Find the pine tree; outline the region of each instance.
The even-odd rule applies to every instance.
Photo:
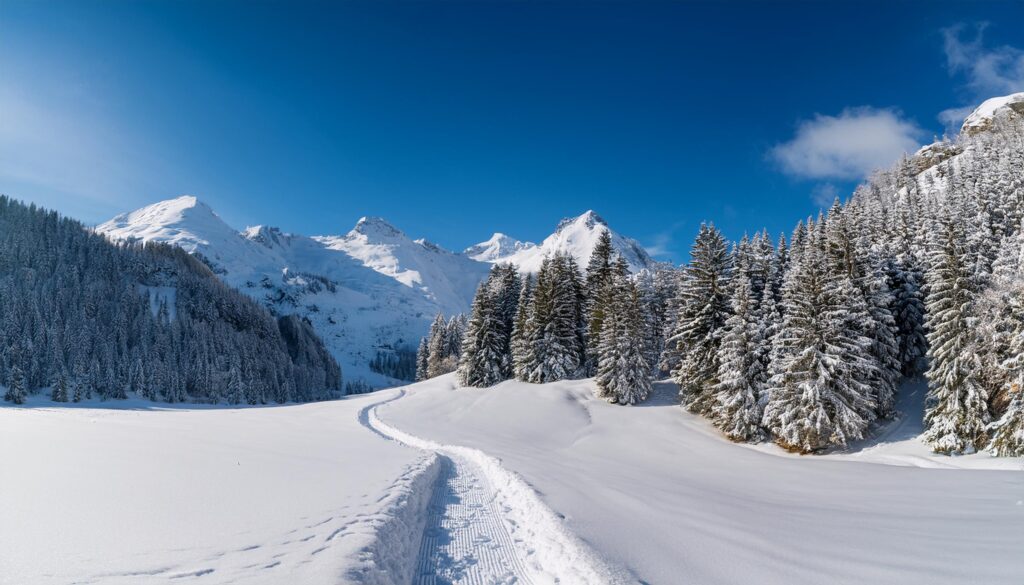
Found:
[[[625,405],[632,405],[646,400],[651,392],[650,372],[651,368],[645,356],[644,339],[644,319],[639,290],[628,278],[628,269],[620,256],[611,281],[607,286],[606,310],[597,351],[598,355],[598,372],[595,380],[598,396],[610,402]]]
[[[1014,287],[1008,298],[1008,329],[1009,345],[1006,358],[1000,365],[1005,374],[1005,387],[1003,391],[1007,408],[1000,418],[990,424],[987,430],[991,438],[988,449],[994,456],[1024,456],[1024,283],[1016,281],[1007,285]]]
[[[761,398],[767,377],[761,347],[763,343],[761,317],[755,303],[753,288],[746,274],[738,273],[733,284],[732,314],[726,322],[721,351],[717,384],[714,388],[715,402],[710,415],[711,421],[731,439],[737,441],[748,441],[760,438],[762,409]]]
[[[691,250],[691,260],[680,288],[677,304],[680,312],[666,351],[677,355],[678,367],[672,373],[673,378],[680,387],[680,392],[686,406],[695,412],[708,413],[714,402],[713,393],[709,390],[716,385],[719,365],[719,350],[725,321],[729,316],[729,280],[731,272],[731,260],[724,237],[714,227],[703,224]]]
[[[420,341],[416,356],[416,368],[415,381],[422,381],[428,379],[429,348],[427,338],[423,337]]]
[[[3,399],[14,404],[23,404],[26,398],[25,377],[22,370],[19,366],[15,365],[10,368],[9,374],[8,387]]]
[[[523,279],[519,302],[517,306],[510,345],[510,349],[512,357],[514,378],[523,381],[528,381],[531,372],[536,368],[537,360],[533,350],[533,333],[531,310],[533,301],[534,283],[533,276],[529,274]]]
[[[428,355],[427,370],[428,378],[436,377],[451,372],[445,349],[446,345],[446,329],[447,325],[443,315],[438,312],[430,328],[428,338]]]
[[[587,324],[586,338],[587,342],[587,361],[585,365],[586,374],[593,375],[597,368],[597,356],[603,324],[606,315],[613,278],[612,271],[612,241],[609,229],[603,229],[600,234],[589,261],[586,272],[585,291],[585,317]]]
[[[770,397],[764,411],[763,422],[783,447],[803,452],[813,452],[831,445],[845,446],[850,440],[862,438],[875,413],[876,406],[870,382],[875,375],[869,340],[861,332],[861,323],[868,318],[865,302],[846,274],[830,269],[820,230],[811,230],[808,234],[786,277],[783,287],[783,316],[782,327],[775,339],[775,354],[769,384]]]
[[[68,383],[67,374],[62,371],[58,376],[53,385],[51,392],[51,399],[55,402],[68,402]]]
[[[977,350],[974,346],[971,309],[975,294],[975,280],[964,249],[965,240],[963,228],[955,218],[942,218],[930,259],[931,267],[928,274],[927,320],[930,364],[926,374],[929,381],[929,392],[926,409],[924,441],[939,453],[970,453],[982,448],[987,443],[986,428],[990,418],[987,403],[987,393],[975,376],[980,367]]]
[[[458,371],[461,383],[467,386],[484,387],[493,385],[512,376],[513,370],[511,344],[520,297],[522,284],[516,268],[511,265],[496,265],[492,269],[487,279],[478,289],[464,336]]]

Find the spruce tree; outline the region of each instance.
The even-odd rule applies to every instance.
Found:
[[[746,274],[740,273],[735,277],[731,302],[733,314],[726,320],[720,355],[718,382],[714,389],[715,401],[710,414],[711,421],[731,439],[737,441],[749,441],[760,437],[762,408],[761,397],[767,377],[763,357],[762,321],[755,303],[755,293]]]
[[[595,380],[598,396],[610,402],[625,405],[632,405],[646,400],[651,392],[650,367],[645,355],[644,340],[644,319],[639,290],[629,279],[626,264],[620,257],[610,284],[604,319],[598,349],[598,372]]]
[[[1001,367],[1006,374],[1003,392],[1006,398],[1006,410],[999,419],[991,423],[987,429],[991,438],[988,449],[994,456],[1024,456],[1024,288],[1023,283],[1017,282],[1008,300],[1009,310],[1009,340],[1008,357],[1002,362]]]
[[[691,261],[685,272],[678,299],[679,315],[666,351],[676,355],[677,368],[671,374],[679,386],[683,401],[689,409],[703,414],[709,412],[715,401],[711,389],[718,383],[719,351],[724,325],[729,315],[729,280],[731,273],[731,260],[724,237],[713,227],[703,223],[691,251]]]
[[[510,350],[513,366],[513,374],[516,379],[526,381],[536,365],[536,359],[533,352],[531,325],[531,311],[534,288],[534,277],[528,273],[523,280],[516,310],[510,343]]]
[[[598,348],[610,294],[609,289],[613,285],[612,264],[612,241],[609,229],[604,229],[600,233],[587,266],[585,286],[585,317],[587,325],[586,335],[587,345],[587,360],[585,366],[587,376],[596,373]]]
[[[68,402],[68,383],[67,374],[62,371],[58,376],[53,385],[51,392],[51,399],[55,402]]]
[[[788,449],[804,452],[813,452],[831,445],[845,446],[850,440],[862,438],[875,413],[876,406],[870,382],[875,375],[869,339],[862,334],[860,325],[868,316],[863,299],[846,274],[831,269],[821,229],[811,229],[795,258],[783,285],[783,325],[776,337],[769,389],[770,397],[765,407],[763,423],[775,436],[778,443]]]
[[[990,419],[985,388],[976,377],[981,365],[973,339],[972,304],[975,299],[975,278],[964,247],[966,240],[962,227],[956,218],[944,217],[937,227],[937,238],[930,255],[930,269],[928,273],[927,319],[930,363],[926,373],[929,383],[929,392],[926,405],[924,441],[939,453],[971,453],[983,448],[987,441],[986,427]]]
[[[422,337],[416,355],[416,366],[415,381],[422,381],[429,378],[428,372],[429,354],[429,349],[427,337]]]
[[[507,279],[507,268],[496,265],[490,272],[488,279],[477,289],[462,345],[462,358],[459,364],[459,381],[465,386],[483,387],[492,386],[510,377],[512,370],[509,340],[512,319],[508,318],[514,305],[506,305],[510,295],[506,289],[513,288],[517,297],[519,284],[515,279]]]
[[[26,383],[24,374],[22,370],[19,366],[15,365],[10,368],[9,373],[8,387],[4,396],[4,400],[17,404],[23,404],[26,398]]]

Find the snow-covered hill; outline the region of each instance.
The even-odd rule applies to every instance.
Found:
[[[585,268],[602,231],[610,231],[614,250],[625,258],[632,272],[654,268],[657,264],[637,241],[623,236],[612,230],[605,221],[590,209],[578,217],[564,219],[559,223],[554,232],[539,245],[521,242],[498,232],[488,240],[467,248],[463,253],[475,259],[493,263],[508,262],[517,266],[521,271],[533,273],[538,271],[544,258],[556,252],[567,253],[574,257],[581,269]]]

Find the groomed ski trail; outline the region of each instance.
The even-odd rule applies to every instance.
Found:
[[[408,446],[437,454],[442,468],[433,489],[413,580],[414,585],[466,584],[471,585],[611,585],[636,581],[609,566],[564,526],[562,519],[543,503],[535,491],[518,475],[502,467],[498,460],[476,449],[452,445],[444,445],[406,433],[382,421],[377,414],[378,407],[404,397],[403,389],[396,396],[366,408],[360,416],[362,423],[381,436]]]

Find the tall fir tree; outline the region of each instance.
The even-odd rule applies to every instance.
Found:
[[[969,453],[984,448],[987,438],[986,427],[990,420],[985,388],[977,378],[980,361],[974,341],[972,306],[975,299],[975,276],[966,251],[964,229],[957,218],[947,216],[940,219],[935,231],[937,241],[933,244],[928,275],[927,318],[930,363],[926,373],[929,383],[929,392],[926,405],[924,441],[938,453]]]
[[[680,387],[682,399],[688,408],[703,415],[709,412],[714,403],[712,388],[718,383],[719,353],[724,325],[729,316],[729,282],[732,266],[726,242],[719,231],[712,226],[703,224],[691,249],[691,260],[685,272],[677,303],[679,314],[666,351],[677,355],[678,365],[671,375]]]
[[[861,331],[861,322],[868,317],[865,302],[846,274],[830,268],[823,233],[818,229],[808,233],[783,284],[783,325],[775,339],[775,360],[772,364],[769,397],[762,420],[783,447],[802,452],[815,452],[831,445],[845,446],[850,440],[862,438],[875,413],[876,406],[870,382],[875,375],[869,340]]]
[[[586,375],[593,375],[597,368],[597,356],[604,319],[606,318],[611,286],[613,285],[612,258],[613,251],[610,230],[604,228],[599,235],[586,269],[584,317],[586,321],[586,345],[587,357],[585,365]]]
[[[714,388],[715,401],[710,414],[711,421],[731,439],[737,441],[749,441],[761,438],[762,396],[767,377],[761,347],[763,343],[762,330],[763,323],[756,304],[755,293],[747,275],[739,272],[733,281],[732,314],[726,322],[721,351],[717,384]]]

